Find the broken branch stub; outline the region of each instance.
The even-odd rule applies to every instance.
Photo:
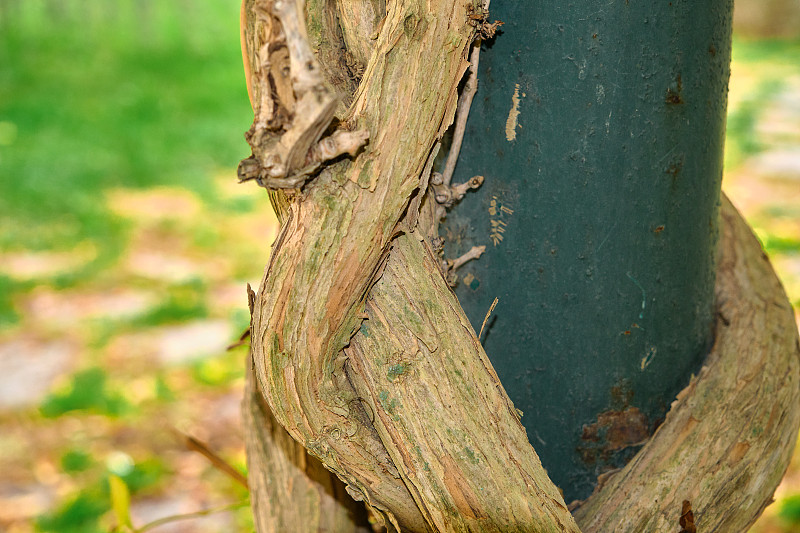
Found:
[[[437,183],[433,183],[431,187],[433,191],[434,197],[437,203],[444,205],[446,207],[451,207],[457,202],[462,199],[469,190],[478,188],[483,184],[484,180],[483,176],[478,175],[471,178],[465,182],[454,186],[446,186],[441,180],[442,178],[437,176]]]
[[[273,12],[281,22],[289,54],[292,90],[296,99],[291,126],[280,138],[280,153],[284,167],[284,175],[303,166],[309,149],[318,140],[333,118],[339,100],[326,86],[319,66],[308,44],[302,12],[304,1],[288,0],[274,0]]]
[[[292,0],[258,0],[252,6],[258,23],[254,26],[260,33],[253,78],[255,98],[255,119],[246,137],[253,154],[240,164],[238,172],[240,181],[255,179],[263,186],[270,188],[298,188],[326,162],[346,153],[353,155],[368,140],[368,130],[338,132],[320,141],[323,134],[332,122],[339,98],[326,84],[319,65],[309,46],[302,14],[304,2]]]

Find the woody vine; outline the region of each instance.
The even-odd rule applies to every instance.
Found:
[[[464,117],[474,90],[478,42],[496,29],[484,7],[455,0],[414,1],[244,0],[243,41],[255,119],[247,137],[253,154],[240,165],[240,178],[266,187],[282,225],[258,292],[251,294],[251,374],[244,406],[250,483],[258,531],[364,531],[384,527],[390,531],[661,531],[687,524],[685,500],[709,530],[737,531],[756,519],[787,463],[799,422],[800,370],[796,337],[785,334],[792,317],[781,288],[739,216],[725,203],[718,289],[724,326],[702,372],[679,397],[662,426],[632,462],[572,513],[540,464],[514,409],[448,284],[447,264],[443,269],[436,227],[445,207],[483,179],[453,186],[447,173],[431,173],[441,140],[457,116]],[[741,436],[742,402],[749,418],[763,417],[765,432],[756,439]],[[459,84],[468,77],[460,98]]]

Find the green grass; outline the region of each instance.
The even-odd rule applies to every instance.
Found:
[[[726,167],[731,168],[740,165],[745,159],[762,151],[763,147],[755,130],[760,114],[764,107],[763,103],[778,93],[783,87],[783,81],[775,79],[769,79],[761,82],[752,97],[741,103],[737,109],[731,111],[727,116],[726,139]]]
[[[75,473],[82,472],[90,468],[94,463],[92,456],[88,453],[79,449],[71,449],[63,454],[60,461],[62,470],[66,473]]]
[[[42,415],[49,418],[54,418],[75,411],[86,411],[116,417],[130,412],[133,408],[122,395],[109,387],[105,370],[95,367],[78,372],[74,375],[71,383],[67,386],[50,394],[43,403],[40,409]]]
[[[800,527],[800,494],[794,494],[784,499],[781,503],[778,515],[782,521],[789,525],[796,527]]]
[[[242,365],[242,359],[237,353],[235,357],[229,354],[213,358],[205,359],[194,364],[192,370],[192,375],[195,381],[199,384],[215,388],[228,385],[235,381],[244,378],[244,369]]]
[[[797,65],[796,60],[800,54],[800,39],[791,40],[781,39],[762,39],[758,40],[735,38],[732,53],[733,61],[744,63],[771,63],[777,66],[786,66],[797,70],[800,66]],[[777,71],[776,76],[781,74]]]
[[[171,323],[178,323],[195,319],[205,318],[209,315],[206,305],[206,286],[201,280],[192,280],[184,283],[168,286],[165,291],[159,305],[142,316],[133,320],[132,325],[139,327],[153,326]]]
[[[100,524],[101,517],[108,514],[112,506],[109,491],[109,473],[113,473],[122,479],[132,494],[142,493],[159,483],[167,472],[162,462],[156,457],[126,465],[125,472],[113,472],[113,465],[106,470],[102,470],[94,473],[94,481],[75,493],[50,511],[37,518],[37,529],[42,532],[63,533],[88,533],[109,531]]]
[[[800,238],[792,237],[784,237],[771,235],[767,235],[762,243],[765,250],[770,255],[779,253],[786,254],[800,254]]]
[[[110,509],[110,503],[107,495],[97,491],[82,491],[60,505],[52,511],[41,516],[37,521],[37,529],[43,532],[62,533],[103,533],[104,529],[99,526],[99,518]]]
[[[57,286],[71,286],[110,266],[125,248],[128,225],[111,215],[104,204],[103,191],[110,187],[147,187],[170,184],[189,188],[213,205],[216,200],[211,178],[220,169],[231,169],[249,152],[242,136],[252,118],[244,85],[238,39],[238,0],[203,1],[202,7],[166,2],[85,0],[80,2],[31,0],[11,4],[0,12],[0,234],[0,250],[68,250],[85,239],[97,245],[98,257],[83,269],[50,281]],[[4,282],[0,311],[0,322],[15,319],[6,301],[11,293],[26,290],[25,284]]]
[[[158,186],[183,187],[195,193],[204,204],[204,212],[222,213],[254,211],[256,197],[220,198],[213,177],[223,171],[232,174],[239,160],[250,153],[242,135],[253,121],[243,78],[238,36],[239,0],[212,0],[200,3],[145,0],[19,0],[0,3],[0,253],[49,251],[66,252],[87,244],[97,250],[96,258],[77,269],[28,280],[0,274],[0,327],[12,326],[24,319],[17,298],[43,284],[55,289],[112,284],[139,222],[116,216],[106,205],[105,191],[114,188],[143,189]],[[116,369],[112,380],[104,360],[95,358],[113,335],[209,316],[207,282],[194,280],[181,283],[157,283],[161,294],[154,307],[134,318],[91,320],[79,369],[65,384],[53,390],[40,405],[38,420],[41,425],[59,424],[66,419],[84,420],[100,415],[114,427],[135,424],[142,411],[155,408],[117,389],[122,370]],[[53,453],[63,473],[73,478],[76,487],[35,520],[37,531],[74,532],[106,531],[110,507],[107,477],[111,471],[121,477],[134,494],[161,490],[170,468],[150,452],[122,472],[99,449],[75,443]],[[172,404],[190,383],[220,388],[242,377],[241,358],[237,354],[188,367],[185,380],[176,369],[174,379],[155,369],[154,394],[159,404]],[[213,253],[226,245],[213,220],[199,220],[184,228],[166,228],[168,233],[182,233],[195,248]],[[247,325],[246,310],[233,321]],[[149,280],[127,279],[135,287]]]
[[[19,319],[19,315],[14,308],[12,298],[15,292],[25,285],[18,283],[4,275],[0,275],[0,327],[9,324],[16,323]]]
[[[729,110],[727,120],[725,158],[725,169],[733,169],[747,158],[760,152],[763,148],[756,131],[755,127],[767,101],[781,90],[785,84],[785,77],[791,73],[800,74],[800,40],[758,40],[734,39],[732,54],[733,62],[740,67],[759,69],[758,84],[745,101],[741,102],[735,109]]]

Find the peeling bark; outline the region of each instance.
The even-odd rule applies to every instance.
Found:
[[[474,31],[460,2],[449,0],[422,5],[415,2],[391,3],[352,107],[341,122],[370,130],[371,142],[354,162],[343,161],[326,168],[293,199],[255,303],[252,328],[253,354],[260,388],[281,426],[348,484],[348,492],[382,514],[388,526],[406,531],[453,530],[507,530],[508,523],[518,530],[564,531],[577,529],[558,492],[546,476],[508,400],[464,317],[458,318],[448,357],[461,357],[485,375],[477,381],[488,396],[481,408],[499,423],[497,438],[481,438],[488,443],[500,443],[510,434],[509,455],[520,464],[513,476],[483,468],[485,483],[476,473],[470,459],[454,455],[456,442],[433,435],[431,442],[418,441],[423,458],[438,473],[446,466],[445,482],[430,486],[409,481],[413,472],[399,461],[396,444],[386,440],[373,425],[383,391],[358,390],[349,382],[343,351],[361,325],[365,297],[385,263],[393,264],[388,248],[395,237],[399,246],[408,238],[421,250],[419,240],[397,235],[410,229],[400,224],[414,195],[422,195],[428,183],[423,171],[431,149],[452,121],[457,99],[457,86],[467,67],[466,56]],[[416,267],[428,269],[440,285],[426,289],[432,298],[448,297],[454,313],[458,306],[430,255],[415,255]],[[440,414],[448,426],[463,416],[461,396],[468,391],[455,388],[450,395],[453,410]],[[267,124],[258,106],[268,104],[261,90],[252,137],[260,135],[259,125]],[[269,62],[269,47],[255,47],[257,65]],[[424,375],[420,387],[437,387],[434,376],[426,383]],[[523,486],[534,497],[529,501],[515,487]],[[491,451],[473,443],[474,453],[487,454]],[[412,405],[413,391],[398,399]],[[275,18],[261,16],[262,24],[274,24]],[[268,3],[255,3],[256,12],[267,9]],[[254,69],[254,85],[258,85],[258,69]],[[507,407],[495,414],[498,405]]]
[[[577,531],[559,493],[547,477],[519,421],[519,413],[508,398],[472,328],[437,266],[437,261],[420,234],[398,236],[381,277],[371,291],[366,304],[367,318],[345,352],[348,357],[346,368],[350,381],[374,414],[373,424],[409,490],[434,531]]]
[[[308,455],[304,447],[290,436],[278,423],[271,414],[255,384],[252,371],[248,371],[248,376],[243,405],[243,419],[252,507],[257,531],[279,533],[291,531],[316,532],[367,533],[371,531],[364,507],[350,498],[343,483],[316,459]]]

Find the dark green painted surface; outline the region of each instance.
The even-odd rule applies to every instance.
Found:
[[[630,457],[638,448],[613,449],[614,429],[602,423],[591,430],[600,412],[638,408],[645,416],[648,431],[656,427],[675,395],[698,368],[712,341],[714,262],[730,50],[731,1],[532,2],[492,0],[491,17],[505,21],[501,34],[481,55],[478,93],[474,102],[454,183],[482,173],[487,181],[450,213],[441,233],[447,237],[446,255],[453,258],[473,245],[487,244],[487,254],[461,269],[457,294],[477,331],[494,297],[500,300],[482,340],[514,404],[522,411],[529,437],[554,481],[563,489],[567,501],[588,496],[598,474]],[[506,129],[515,91],[519,100],[515,140],[508,141]],[[629,423],[627,441],[635,439],[640,425]]]

